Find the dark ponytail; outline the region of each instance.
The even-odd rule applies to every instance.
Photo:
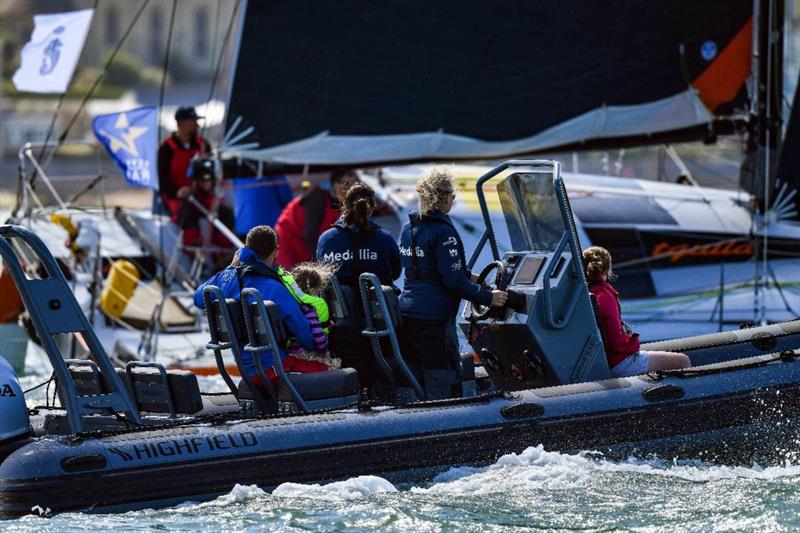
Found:
[[[369,185],[362,183],[358,183],[349,189],[345,198],[344,207],[344,220],[347,225],[354,224],[363,230],[368,229],[369,220],[375,207],[375,195],[374,191]]]

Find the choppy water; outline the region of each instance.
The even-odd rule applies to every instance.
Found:
[[[799,466],[788,466],[766,468],[715,466],[701,463],[630,459],[623,462],[609,462],[586,454],[566,455],[531,447],[521,453],[504,456],[486,468],[452,468],[425,485],[395,486],[380,477],[364,476],[325,485],[283,484],[269,494],[254,486],[238,486],[228,494],[208,503],[188,503],[169,509],[140,511],[114,515],[63,514],[49,519],[32,516],[0,524],[7,531],[130,530],[170,529],[190,531],[251,530],[322,531],[456,531],[571,530],[768,530],[793,529],[800,526]]]
[[[0,523],[0,529],[11,531],[146,530],[225,531],[237,530],[334,531],[481,531],[542,530],[673,530],[677,531],[718,530],[786,530],[800,528],[800,464],[767,467],[714,465],[697,461],[666,461],[653,458],[630,458],[625,461],[609,461],[589,452],[573,455],[551,452],[533,444],[520,454],[505,455],[489,466],[480,468],[454,467],[426,483],[396,486],[381,477],[365,476],[323,485],[283,484],[268,494],[255,486],[238,486],[228,494],[206,503],[188,503],[168,509],[139,511],[113,515],[64,514],[49,518],[32,516]],[[25,386],[41,381],[41,377],[22,378]]]

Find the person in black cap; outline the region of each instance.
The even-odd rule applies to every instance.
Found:
[[[177,131],[171,134],[161,145],[158,152],[159,194],[165,206],[176,223],[179,211],[185,199],[191,192],[191,180],[188,175],[192,160],[198,157],[203,157],[211,153],[211,144],[199,134],[198,120],[204,118],[197,115],[194,107],[179,107],[175,114],[177,125]]]
[[[231,227],[233,217],[231,209],[221,203],[221,198],[214,194],[215,173],[213,161],[207,158],[211,152],[211,144],[200,135],[198,121],[203,118],[197,114],[193,107],[180,107],[176,112],[177,131],[171,134],[161,145],[158,152],[159,194],[172,219],[183,231],[183,246],[196,246],[202,244],[199,226],[200,212],[185,199],[191,194],[210,211],[218,212],[219,219]],[[215,231],[212,237],[215,245],[227,247],[231,244]]]

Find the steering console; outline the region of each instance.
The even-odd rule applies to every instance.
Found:
[[[508,299],[505,305],[501,307],[494,307],[490,305],[483,305],[471,302],[472,319],[476,320],[483,320],[491,317],[496,318],[502,318],[506,309],[510,308],[523,313],[525,306],[525,296],[512,290],[507,290],[508,282],[510,275],[506,266],[501,260],[496,260],[487,264],[480,273],[476,281],[479,284],[491,290],[506,290],[508,294]],[[497,271],[493,286],[485,281],[495,269]]]

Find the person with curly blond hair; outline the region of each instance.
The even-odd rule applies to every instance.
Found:
[[[691,360],[683,353],[650,350],[646,351],[640,350],[639,334],[635,333],[622,321],[618,291],[607,281],[613,277],[611,255],[604,247],[592,246],[582,252],[584,271],[589,290],[595,296],[609,368],[614,377],[634,376],[655,370],[686,368],[691,366]]]
[[[421,369],[422,382],[428,400],[452,397],[460,376],[460,357],[455,320],[462,298],[482,305],[504,306],[508,297],[505,291],[491,291],[474,282],[474,275],[468,271],[463,242],[448,215],[456,197],[455,183],[450,172],[436,167],[430,174],[419,181],[417,188],[419,199],[419,211],[410,213],[408,222],[402,229],[400,239],[401,259],[405,274],[404,287],[400,299],[406,342],[415,349],[413,360]]]

